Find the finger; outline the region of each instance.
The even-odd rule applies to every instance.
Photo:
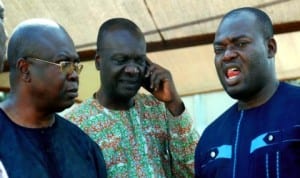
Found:
[[[153,68],[153,64],[154,64],[146,55],[146,68],[145,77],[149,77],[152,73],[152,70],[155,70]]]
[[[156,70],[151,76],[151,81],[152,89],[156,90],[155,91],[159,90],[163,83],[164,82],[168,81],[168,77],[166,73],[165,72],[160,70]]]
[[[158,90],[163,82],[167,80],[164,80],[169,78],[169,71],[164,68],[161,66],[155,63],[151,63],[148,68],[148,72],[150,79],[150,88],[154,90]]]
[[[155,63],[151,63],[148,67],[148,69],[151,74],[156,72],[157,71],[161,71],[166,69],[163,68],[159,65]]]
[[[144,77],[147,78],[151,75],[150,68],[149,70],[150,65],[146,62],[145,73]]]

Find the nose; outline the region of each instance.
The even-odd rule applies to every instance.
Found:
[[[134,75],[134,74],[138,74],[139,72],[139,70],[137,66],[136,65],[128,64],[130,65],[126,65],[124,71],[127,73]]]
[[[73,69],[72,73],[68,74],[67,77],[69,80],[78,82],[79,80],[79,74],[74,70]]]
[[[237,53],[232,47],[228,47],[228,49],[227,47],[224,53],[223,60],[231,60],[237,57]]]

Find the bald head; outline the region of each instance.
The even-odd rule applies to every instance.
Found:
[[[7,54],[8,56],[8,61],[10,69],[14,70],[16,66],[16,62],[21,58],[26,57],[34,57],[46,59],[53,57],[53,53],[51,53],[51,49],[55,48],[56,43],[62,40],[68,40],[65,42],[70,42],[73,46],[73,42],[70,37],[62,26],[51,20],[47,19],[30,19],[19,24],[14,30],[9,41]]]
[[[12,88],[16,80],[16,76],[20,71],[16,70],[17,68],[17,62],[21,59],[25,59],[26,57],[30,57],[39,58],[45,60],[51,60],[57,56],[59,51],[66,51],[66,53],[75,53],[76,51],[74,44],[72,40],[69,35],[62,26],[55,22],[51,20],[47,19],[32,19],[21,22],[15,29],[12,34],[8,44],[8,49],[7,54],[8,58],[8,62],[10,69],[10,80]]]

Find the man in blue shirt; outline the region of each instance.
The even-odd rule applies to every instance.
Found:
[[[259,9],[251,8],[240,8],[227,13],[223,18],[217,30],[214,41],[215,61],[216,69],[220,80],[226,92],[233,98],[239,101],[226,111],[210,125],[206,128],[197,146],[195,156],[195,167],[196,177],[207,178],[245,178],[278,177],[288,178],[299,177],[300,161],[300,88],[278,81],[275,70],[275,56],[277,48],[273,33],[272,23],[268,15]]]
[[[44,19],[32,19],[23,22],[16,27],[9,41],[8,48],[8,62],[10,69],[10,83],[11,89],[9,97],[0,104],[0,159],[3,164],[3,171],[11,178],[21,177],[24,178],[98,178],[106,177],[106,169],[102,153],[98,145],[94,142],[82,131],[76,126],[55,113],[60,111],[72,105],[77,97],[78,85],[78,76],[82,68],[72,40],[68,34],[62,26],[53,21]]]

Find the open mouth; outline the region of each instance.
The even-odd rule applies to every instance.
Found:
[[[226,72],[226,76],[228,79],[232,79],[237,77],[240,73],[241,71],[236,67],[230,67],[232,68],[228,68]]]
[[[228,86],[233,86],[239,84],[242,79],[242,73],[239,67],[235,66],[229,66],[231,67],[227,67],[224,72],[225,78],[225,80]]]

